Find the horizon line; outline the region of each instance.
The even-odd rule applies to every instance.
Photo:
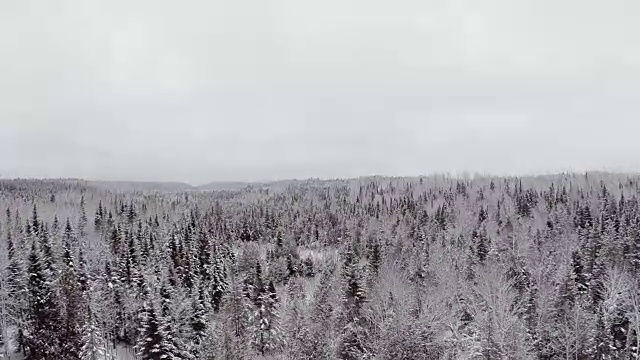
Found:
[[[568,175],[582,175],[596,173],[604,173],[614,175],[629,175],[636,176],[640,175],[640,171],[609,170],[603,169],[589,169],[584,170],[545,171],[535,172],[507,172],[497,173],[476,171],[446,172],[433,172],[421,174],[411,174],[393,175],[380,173],[356,176],[337,177],[325,176],[279,178],[273,179],[251,180],[215,180],[199,184],[187,181],[167,180],[140,180],[114,179],[110,180],[91,178],[69,177],[25,177],[23,176],[11,177],[0,175],[0,180],[7,180],[14,181],[18,180],[37,181],[74,181],[111,183],[158,184],[175,184],[186,185],[192,188],[199,188],[217,184],[266,184],[291,181],[336,181],[353,180],[378,177],[383,178],[397,179],[408,178],[423,178],[438,177],[442,176],[449,179],[506,178],[520,177],[525,178],[530,177]]]

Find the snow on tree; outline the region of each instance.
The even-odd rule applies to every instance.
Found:
[[[28,291],[27,327],[25,335],[29,359],[55,359],[62,356],[63,345],[59,336],[63,327],[60,311],[51,281],[47,277],[47,273],[41,261],[41,257],[34,240],[29,257],[28,274],[28,281],[27,285]]]
[[[82,336],[81,340],[82,346],[80,350],[79,358],[82,360],[105,360],[109,357],[106,349],[107,345],[107,341],[104,337],[102,331],[98,327],[96,319],[90,303],[88,302],[86,312],[86,321],[82,329]]]
[[[112,359],[116,349],[133,348],[148,358],[250,359],[255,358],[342,359],[489,358],[630,358],[639,357],[640,291],[636,280],[640,271],[640,201],[640,176],[598,173],[505,178],[430,176],[418,178],[367,177],[348,180],[316,180],[255,184],[230,191],[152,190],[141,184],[130,188],[78,180],[0,180],[0,202],[10,210],[2,220],[5,323],[8,347],[33,358]],[[82,214],[93,213],[92,226],[83,225]]]

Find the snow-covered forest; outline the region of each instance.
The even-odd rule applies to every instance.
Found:
[[[589,173],[517,178],[432,176],[409,178],[372,177],[346,180],[305,180],[236,186],[228,190],[203,190],[177,184],[126,184],[75,180],[0,180],[1,340],[2,358],[23,359],[364,359],[638,359],[640,350],[640,176],[602,173]]]

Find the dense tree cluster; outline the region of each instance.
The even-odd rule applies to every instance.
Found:
[[[0,340],[5,355],[51,360],[117,359],[124,348],[138,359],[578,359],[640,359],[640,176],[588,173],[523,178],[453,177],[392,178],[374,177],[349,180],[276,182],[227,191],[129,189],[125,191],[78,180],[1,180],[0,261],[2,268]]]

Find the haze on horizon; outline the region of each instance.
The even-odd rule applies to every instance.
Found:
[[[319,2],[304,0],[114,1],[80,0],[40,1],[4,0],[0,4],[0,177],[69,177],[110,180],[177,181],[199,184],[211,181],[349,177],[373,174],[410,175],[438,172],[542,173],[584,169],[640,171],[640,41],[640,2],[621,0],[472,0],[429,1],[331,0]]]

